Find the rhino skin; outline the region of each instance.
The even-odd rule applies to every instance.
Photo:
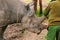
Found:
[[[47,23],[38,23],[40,22],[42,17],[38,17],[35,15],[30,15],[32,16],[28,15],[25,15],[27,16],[23,17],[21,22],[23,27],[24,27],[28,30],[39,35],[42,31],[43,29],[47,29],[47,25],[48,27]]]
[[[40,25],[38,24],[38,21],[37,20],[39,20],[39,18],[33,16],[31,16],[30,15],[28,16],[26,15],[25,17],[22,18],[22,22],[21,23],[15,23],[15,24],[8,25],[8,27],[6,29],[4,33],[4,36],[3,36],[5,40],[23,40],[23,37],[24,37],[24,33],[27,30],[33,33],[40,34],[43,29],[40,29],[42,27],[44,28],[43,26],[45,26],[45,24],[40,24]],[[30,16],[30,17],[29,16]],[[39,26],[38,26],[39,25]],[[8,35],[8,36],[7,36]]]
[[[0,29],[1,31],[0,31],[0,34],[1,35],[0,38],[3,38],[2,36],[3,36],[3,34],[7,26],[8,25],[13,23],[22,23],[22,26],[23,26],[28,29],[29,31],[32,31],[32,32],[39,33],[40,32],[40,25],[38,24],[38,20],[40,20],[39,17],[38,20],[36,20],[37,19],[37,17],[34,17],[34,11],[32,9],[29,9],[29,7],[28,7],[29,5],[27,6],[25,5],[26,4],[20,1],[20,0],[0,0],[0,28],[2,28],[2,29]],[[34,21],[31,21],[29,22],[29,20],[34,20]],[[29,17],[26,19],[26,17]],[[22,22],[21,19],[22,19]],[[27,19],[29,19],[27,20]],[[22,19],[23,18],[23,19]],[[26,20],[25,19],[26,19]],[[26,22],[27,21],[27,22]],[[2,40],[2,39],[1,40]]]
[[[0,32],[0,36],[2,34],[2,36],[8,24],[12,24],[12,23],[20,23],[21,22],[21,20],[23,18],[23,16],[29,14],[29,13],[33,13],[33,11],[31,12],[28,6],[25,5],[25,3],[22,2],[20,0],[0,0],[0,28],[2,28],[2,31]],[[27,7],[28,7],[28,10]],[[2,32],[2,33],[1,33]]]

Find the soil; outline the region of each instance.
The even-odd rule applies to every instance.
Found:
[[[44,30],[38,35],[35,33],[33,33],[27,30],[26,29],[25,31],[23,26],[22,28],[20,22],[19,24],[15,24],[9,25],[8,26],[5,32],[4,33],[4,39],[9,40],[46,40],[45,37],[47,33],[47,30],[46,29]]]

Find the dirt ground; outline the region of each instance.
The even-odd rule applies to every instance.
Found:
[[[24,28],[23,26],[22,28],[20,22],[18,25],[16,24],[9,25],[4,33],[4,38],[7,40],[46,40],[45,37],[47,33],[47,30],[46,29],[44,30],[38,35],[35,33],[33,33],[27,30],[24,31],[24,33],[22,33]]]
[[[47,32],[46,28],[45,30],[42,31],[41,34],[38,35],[34,33],[27,31],[25,31],[24,35],[23,40],[46,40],[46,37],[45,39]]]

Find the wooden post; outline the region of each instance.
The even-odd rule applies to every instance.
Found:
[[[40,17],[42,14],[42,0],[39,0],[40,12]]]
[[[39,5],[40,9],[39,15],[41,16],[42,14],[42,0],[39,0]],[[34,9],[36,14],[37,8],[37,2],[38,0],[33,0],[34,4]]]
[[[36,14],[37,6],[37,0],[33,0],[34,4],[34,10]]]

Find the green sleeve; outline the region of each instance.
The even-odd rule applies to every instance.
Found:
[[[51,3],[49,3],[47,7],[44,11],[44,16],[48,17],[51,7]]]
[[[44,16],[48,18],[49,13],[50,9],[48,11],[44,10]]]

